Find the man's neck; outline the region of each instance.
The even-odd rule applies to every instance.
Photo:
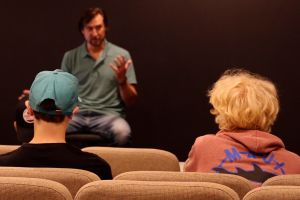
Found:
[[[94,46],[87,43],[87,46],[86,47],[88,52],[94,60],[97,60],[99,58],[103,51],[105,46],[105,42],[104,41],[100,44],[102,45],[97,46]]]
[[[60,123],[53,123],[47,122],[40,120],[35,120],[34,125],[34,136],[30,143],[64,143],[66,142],[65,138],[65,134],[67,126],[67,123],[64,122]]]

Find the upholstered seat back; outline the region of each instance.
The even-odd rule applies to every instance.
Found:
[[[121,173],[131,171],[180,171],[179,162],[176,156],[170,152],[163,150],[156,149],[136,148],[126,148],[104,147],[88,147],[81,150],[89,152],[96,154],[106,160],[111,166],[112,172],[113,177]]]
[[[189,172],[175,172],[153,171],[136,171],[134,172],[127,172],[120,174],[113,179],[116,180],[125,180],[148,181],[161,181],[194,182],[209,182],[221,184],[227,186],[235,191],[239,196],[242,199],[245,194],[256,187],[248,180],[242,177],[236,175],[224,174],[211,173]]]
[[[10,152],[20,147],[20,145],[0,145],[0,155],[3,154]]]
[[[144,181],[130,181],[112,180],[108,181],[104,180],[105,181],[98,181],[90,183],[82,187],[78,192],[75,198],[75,200],[135,200],[199,200],[203,199],[208,200],[238,200],[239,198],[237,194],[231,189],[225,186],[219,184],[213,183],[201,182],[166,182]]]
[[[259,187],[247,193],[243,199],[244,200],[300,200],[300,186],[262,186],[264,187]]]
[[[270,178],[263,183],[262,186],[280,185],[285,185],[296,186],[300,186],[300,174],[291,174],[287,175],[281,175],[275,176],[271,178]]]
[[[16,177],[0,177],[0,199],[3,200],[41,200],[45,199],[50,200],[71,200],[73,199],[70,193],[66,187],[59,183],[54,181],[43,179],[32,178]]]
[[[62,184],[66,187],[67,187],[70,192],[72,195],[74,197],[78,190],[84,185],[90,182],[100,180],[100,178],[95,174],[91,172],[83,170],[78,169],[62,168],[42,168],[20,167],[0,167],[0,177],[20,177],[39,178],[46,179],[58,182]]]

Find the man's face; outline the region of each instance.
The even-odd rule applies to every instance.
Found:
[[[88,23],[86,24],[82,30],[82,33],[85,39],[88,44],[94,47],[100,47],[102,44],[105,38],[106,32],[106,28],[102,16],[98,14]]]

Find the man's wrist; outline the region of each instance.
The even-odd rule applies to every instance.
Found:
[[[123,86],[127,84],[127,77],[124,78],[124,79],[118,82],[120,86]]]

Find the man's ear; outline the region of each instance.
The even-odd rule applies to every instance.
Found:
[[[29,100],[26,100],[25,103],[26,109],[27,107],[27,112],[28,114],[33,116],[34,114],[32,109],[30,105],[29,104]]]

